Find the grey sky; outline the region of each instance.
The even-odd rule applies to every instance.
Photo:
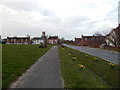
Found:
[[[0,30],[0,34],[2,33],[2,37],[13,36],[24,36],[28,34],[32,36],[40,36],[42,31],[44,31],[49,35],[60,35],[58,36],[63,37],[66,39],[74,39],[74,37],[79,37],[83,34],[84,35],[92,35],[97,32],[104,33],[102,32],[107,32],[111,31],[112,28],[116,28],[118,24],[118,1],[120,0],[1,0],[0,5],[0,29],[3,31],[1,32]]]

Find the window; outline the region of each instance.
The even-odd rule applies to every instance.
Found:
[[[10,40],[13,41],[13,39]]]
[[[87,40],[87,38],[84,39]]]

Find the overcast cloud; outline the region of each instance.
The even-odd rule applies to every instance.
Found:
[[[0,36],[2,33],[2,37],[13,36],[24,36],[28,34],[32,36],[40,36],[42,31],[44,31],[48,34],[46,35],[57,35],[66,39],[74,39],[74,37],[79,37],[83,34],[84,35],[92,35],[97,32],[98,32],[102,33],[111,31],[112,28],[116,28],[118,24],[118,1],[120,0],[1,0],[0,5],[0,28],[2,31],[3,32],[0,31]]]

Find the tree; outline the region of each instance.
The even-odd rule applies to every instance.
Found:
[[[103,36],[103,34],[102,34],[98,32],[97,32],[92,36]]]
[[[105,42],[106,36],[102,36],[104,35],[102,33],[96,32],[93,36],[97,37],[94,39],[98,39],[93,41],[93,42],[100,43],[100,44],[104,44]]]
[[[60,40],[61,43],[64,43],[65,40],[63,36]]]

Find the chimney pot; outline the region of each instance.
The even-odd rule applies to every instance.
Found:
[[[45,36],[45,32],[42,32],[42,36]]]

